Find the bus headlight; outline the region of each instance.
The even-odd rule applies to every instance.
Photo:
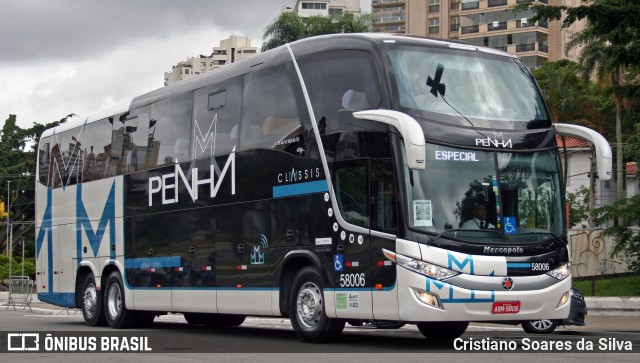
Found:
[[[547,275],[548,275],[555,278],[559,280],[563,280],[568,277],[571,273],[571,262],[568,262],[564,264],[553,270],[548,272]]]
[[[429,277],[434,279],[441,280],[457,275],[460,272],[453,271],[443,267],[426,262],[418,260],[405,256],[396,253],[396,263],[401,266],[418,273]]]

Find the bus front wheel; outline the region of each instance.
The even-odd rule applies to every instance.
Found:
[[[322,277],[316,269],[311,267],[305,267],[299,271],[293,279],[292,292],[289,302],[290,319],[296,335],[303,341],[313,343],[318,343],[330,341],[336,338],[343,330],[345,324],[344,320],[332,319],[326,316],[325,303],[324,299]]]
[[[133,326],[138,322],[139,314],[138,312],[127,309],[125,303],[124,285],[122,281],[122,277],[118,271],[113,271],[106,280],[104,299],[105,316],[108,324],[111,328],[120,329],[129,328]]]
[[[417,324],[418,329],[424,336],[430,340],[447,341],[451,341],[461,336],[466,330],[469,324],[468,322],[422,322]]]

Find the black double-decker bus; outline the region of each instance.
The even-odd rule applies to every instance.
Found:
[[[452,339],[462,334],[470,321],[515,321],[565,318],[570,310],[571,264],[567,246],[563,187],[555,135],[564,134],[587,138],[597,147],[599,178],[610,178],[611,150],[601,135],[580,126],[552,124],[542,97],[529,71],[514,55],[460,43],[389,34],[327,35],[301,40],[141,96],[106,111],[45,131],[39,144],[37,195],[37,282],[39,299],[61,306],[82,308],[86,324],[122,328],[151,323],[157,314],[181,312],[189,323],[222,327],[241,325],[246,316],[286,316],[301,339],[313,342],[329,340],[341,332],[346,321],[393,325],[415,324],[428,339]]]

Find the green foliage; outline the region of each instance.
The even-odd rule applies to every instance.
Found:
[[[627,144],[625,148],[625,153],[629,158],[637,163],[640,163],[640,123],[635,123],[633,132],[627,139]]]
[[[597,277],[595,281],[595,294],[592,294],[592,279],[585,279],[573,280],[572,285],[577,288],[586,296],[619,296],[623,297],[630,296],[640,296],[640,276],[636,275],[630,276],[604,277]]]
[[[34,276],[36,271],[35,266],[35,258],[25,258],[24,264],[15,258],[11,261],[12,265],[12,276],[21,276],[23,272],[23,264],[24,266],[24,276]],[[0,282],[4,281],[9,275],[9,260],[8,256],[4,255],[0,255]]]
[[[613,257],[618,257],[627,261],[630,271],[640,272],[640,232],[628,227],[640,224],[640,194],[630,198],[618,200],[611,205],[606,206],[599,208],[594,211],[595,218],[594,220],[597,225],[601,225],[606,223],[611,220],[617,221],[614,226],[607,228],[602,235],[612,237],[615,243],[611,255]]]
[[[58,125],[66,121],[70,117],[75,115],[71,114],[61,120],[45,124],[34,123],[32,127],[24,129],[18,126],[16,115],[9,115],[4,124],[0,136],[0,198],[6,205],[10,204],[10,217],[11,221],[24,222],[33,221],[35,217],[34,201],[35,195],[35,183],[37,147],[40,136],[44,130]],[[34,228],[32,224],[15,224],[13,231],[14,242],[23,237],[28,240],[34,241]],[[0,251],[6,251],[6,224],[0,230]],[[6,202],[8,181],[10,181],[10,203]]]
[[[569,226],[571,227],[575,226],[588,219],[589,215],[589,189],[584,186],[580,186],[574,193],[568,192],[566,196],[566,199],[569,204]],[[587,227],[583,225],[582,227]]]
[[[349,13],[338,14],[327,16],[311,16],[305,19],[293,12],[284,12],[270,24],[266,27],[263,37],[265,41],[263,44],[262,51],[269,50],[293,41],[313,36],[338,33],[346,33],[369,32],[372,28],[373,19],[371,14],[366,14],[356,15]]]

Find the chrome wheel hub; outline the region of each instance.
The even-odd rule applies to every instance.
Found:
[[[84,310],[88,318],[92,318],[96,314],[97,306],[97,293],[95,285],[91,282],[86,288],[84,292],[83,299],[83,304]]]
[[[323,304],[321,293],[319,287],[313,283],[307,282],[301,286],[297,295],[296,303],[297,317],[300,322],[304,327],[312,329],[316,327],[320,320],[322,312],[322,302]]]
[[[107,311],[111,319],[117,319],[122,311],[122,293],[120,287],[116,284],[112,284],[109,288],[107,296]]]

